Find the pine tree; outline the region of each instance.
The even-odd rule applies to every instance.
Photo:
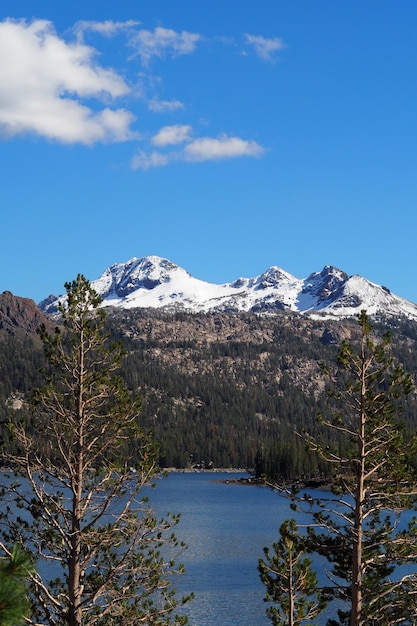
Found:
[[[30,608],[27,592],[27,584],[29,577],[34,571],[33,565],[29,554],[18,545],[14,545],[10,551],[4,546],[4,550],[7,556],[0,559],[0,626],[19,626],[24,624]]]
[[[344,439],[343,445],[322,445],[316,438],[307,436],[310,446],[334,467],[333,495],[316,501],[315,522],[325,531],[321,533],[310,530],[312,549],[326,555],[333,565],[334,582],[347,604],[347,610],[339,615],[339,620],[330,624],[347,624],[351,626],[407,624],[415,624],[417,615],[416,580],[415,574],[395,575],[396,566],[407,563],[417,564],[417,534],[414,521],[405,529],[400,530],[399,515],[416,505],[416,475],[409,463],[415,448],[415,439],[410,433],[406,434],[399,420],[400,402],[412,389],[411,377],[392,358],[389,350],[390,338],[387,334],[382,341],[374,341],[368,317],[363,310],[359,318],[360,342],[358,349],[344,341],[339,356],[339,379],[333,380],[329,395],[335,405],[335,410],[331,419],[321,419],[323,424]]]
[[[272,544],[272,549],[264,548],[265,560],[259,559],[258,568],[260,577],[266,588],[265,602],[274,603],[265,611],[274,626],[296,626],[302,624],[308,619],[310,624],[326,607],[326,599],[325,592],[319,588],[316,574],[312,568],[312,562],[306,553],[308,549],[305,538],[298,533],[297,523],[293,518],[284,522],[280,528],[280,537],[278,542]]]
[[[3,449],[3,464],[12,468],[15,476],[3,489],[4,508],[1,517],[4,539],[9,542],[20,541],[36,555],[42,575],[32,576],[33,625],[39,619],[51,626],[59,624],[101,626],[186,624],[186,617],[176,616],[178,601],[171,583],[172,576],[182,571],[182,565],[175,565],[174,557],[181,548],[171,530],[178,520],[178,515],[158,520],[143,490],[159,473],[156,448],[151,438],[138,425],[139,405],[118,374],[123,354],[122,346],[109,343],[105,330],[105,311],[99,307],[101,300],[90,284],[81,274],[77,279],[65,285],[67,293],[66,304],[60,308],[65,328],[51,337],[43,327],[40,331],[47,359],[46,384],[35,393],[31,423],[19,422],[10,424],[18,451],[12,454]]]

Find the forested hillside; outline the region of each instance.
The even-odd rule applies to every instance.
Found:
[[[343,338],[354,342],[358,330],[356,321],[315,321],[293,314],[260,317],[252,314],[171,314],[150,310],[108,310],[107,325],[112,338],[122,341],[127,351],[122,372],[129,386],[142,396],[142,423],[152,431],[160,446],[160,462],[163,467],[255,467],[271,470],[284,478],[306,475],[317,475],[323,469],[312,455],[306,452],[303,440],[294,433],[307,429],[311,433],[318,433],[317,413],[327,411],[325,384],[319,363],[324,362],[336,371],[336,354]],[[0,343],[0,415],[3,420],[9,410],[23,408],[32,388],[42,380],[39,371],[43,362],[43,355],[35,333],[13,333],[3,331]],[[393,353],[414,377],[417,349],[417,324],[403,321],[391,328]],[[417,422],[417,401],[414,393],[408,398],[403,418],[412,429]],[[386,331],[386,325],[380,322],[378,328]],[[7,441],[7,433],[3,432],[3,440]]]

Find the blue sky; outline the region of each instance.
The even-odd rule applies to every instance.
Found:
[[[274,264],[302,279],[327,264],[386,286],[402,297],[417,303],[417,285],[415,280],[417,219],[417,3],[413,0],[285,0],[160,0],[128,2],[2,0],[0,8],[0,196],[2,232],[0,289],[39,301],[51,293],[63,293],[63,284],[81,272],[93,281],[111,264],[151,254],[165,257],[188,270],[194,277],[218,284],[259,274]]]

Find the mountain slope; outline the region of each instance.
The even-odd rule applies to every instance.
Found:
[[[168,260],[155,256],[140,258],[133,258],[125,263],[117,263],[108,268],[92,285],[103,298],[105,306],[127,309],[140,308],[159,308],[197,312],[238,312],[275,313],[279,311],[289,311],[311,316],[340,318],[351,317],[366,308],[369,315],[403,316],[417,320],[417,305],[395,295],[386,288],[375,284],[357,275],[351,276],[332,266],[325,266],[322,271],[313,273],[305,279],[299,279],[274,265],[260,275],[252,278],[240,278],[230,283],[218,285],[202,281],[191,276],[187,271]],[[40,309],[46,313],[56,312],[59,298],[50,297],[40,303]]]
[[[361,337],[357,319],[312,319],[308,316],[277,311],[275,315],[255,315],[251,313],[200,313],[151,308],[129,308],[115,307],[108,310],[107,327],[111,338],[123,342],[126,353],[121,373],[130,388],[142,398],[141,427],[151,430],[161,450],[160,462],[164,466],[184,467],[205,462],[220,467],[253,467],[259,452],[271,449],[276,459],[281,454],[289,478],[315,470],[313,465],[298,466],[305,455],[304,447],[293,431],[318,433],[317,414],[328,415],[326,386],[320,363],[326,363],[333,372],[337,366],[335,359],[343,339],[355,344]],[[41,344],[31,340],[31,334],[0,332],[0,439],[5,440],[7,433],[4,424],[11,407],[18,408],[17,402],[24,408],[33,388],[45,382],[39,371],[44,365],[44,356]],[[414,381],[417,349],[417,326],[414,320],[390,320],[393,357],[411,373]],[[305,298],[326,302],[330,292],[344,285],[344,275],[325,272],[326,276],[315,275],[306,286]],[[3,298],[8,301],[9,311],[29,304],[32,317],[24,318],[24,329],[36,328],[40,320],[35,305],[6,293]],[[411,393],[400,419],[414,431],[417,423],[417,396]],[[277,272],[270,272],[261,280],[252,280],[262,291],[269,289]],[[382,338],[387,326],[374,321],[375,335]],[[281,272],[279,282],[288,282],[288,276]]]
[[[39,327],[44,324],[48,327],[49,322],[31,299],[16,297],[10,291],[6,291],[0,294],[0,330],[10,335],[18,335],[22,336],[29,335],[34,335]]]

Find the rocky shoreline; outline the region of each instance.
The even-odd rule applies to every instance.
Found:
[[[167,468],[162,471],[169,473],[185,473],[208,474],[246,474],[244,476],[225,478],[218,481],[227,484],[236,484],[250,486],[263,486],[272,488],[271,484],[267,484],[262,478],[256,478],[249,470],[242,468],[215,468],[211,469],[183,468]],[[327,479],[321,478],[313,478],[309,479],[297,480],[275,484],[273,487],[283,491],[298,491],[302,489],[314,489],[331,490],[331,485]]]
[[[243,468],[197,468],[193,467],[191,468],[164,468],[163,471],[169,473],[204,473],[208,474],[221,473],[227,473],[234,474],[238,473],[251,474],[247,469]]]

